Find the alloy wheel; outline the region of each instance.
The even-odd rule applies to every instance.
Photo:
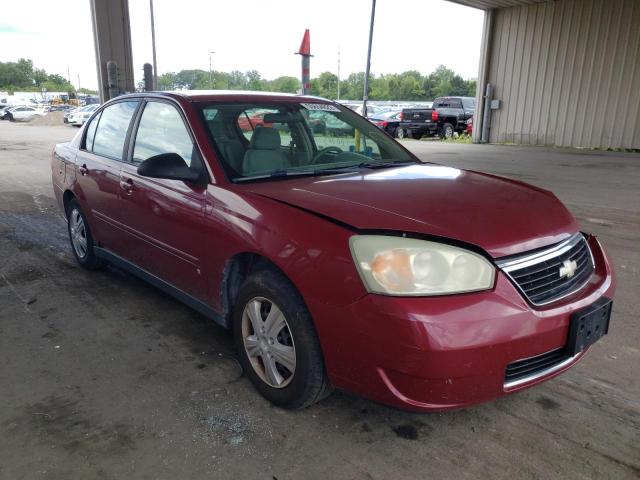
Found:
[[[255,297],[247,302],[242,315],[242,335],[244,347],[251,364],[255,372],[265,383],[274,388],[284,388],[290,383],[294,375],[296,367],[296,355],[294,342],[285,315],[275,303],[265,297]]]
[[[447,126],[444,131],[444,137],[448,139],[452,137],[453,135],[453,130],[451,127]]]
[[[73,247],[76,253],[80,259],[84,259],[87,255],[87,233],[85,223],[78,209],[72,209],[70,216],[70,236]]]

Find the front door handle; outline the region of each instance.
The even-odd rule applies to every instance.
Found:
[[[85,176],[87,175],[89,171],[86,164],[83,164],[83,165],[79,167],[79,171],[81,175]]]
[[[130,195],[133,191],[135,188],[133,181],[130,177],[126,179],[121,179],[120,182],[120,186],[126,193]]]

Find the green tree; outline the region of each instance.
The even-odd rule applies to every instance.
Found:
[[[311,81],[311,93],[315,95],[331,99],[337,99],[338,76],[330,72],[322,72],[319,76]]]
[[[288,93],[296,93],[300,88],[300,82],[297,78],[289,76],[281,76],[269,82],[268,87],[270,91]]]
[[[33,88],[35,84],[33,77],[33,64],[31,60],[22,58],[15,62],[8,62],[4,63],[0,62],[0,88],[8,90]]]
[[[168,72],[163,74],[158,77],[158,89],[164,91],[173,90],[177,88],[175,78],[176,78],[176,74],[172,72]]]
[[[255,70],[251,70],[246,73],[247,87],[249,90],[256,91],[266,90],[267,82],[261,78],[261,76],[259,72]]]

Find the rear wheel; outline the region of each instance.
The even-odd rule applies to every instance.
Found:
[[[400,139],[404,139],[405,137],[405,133],[404,129],[400,128],[397,128],[395,134],[396,138]]]
[[[102,265],[101,259],[96,256],[93,248],[94,244],[93,238],[87,221],[77,201],[72,199],[67,207],[68,231],[73,253],[77,261],[82,267],[91,270],[99,269]]]
[[[441,129],[441,131],[440,136],[445,139],[449,139],[453,137],[454,135],[454,128],[452,124],[448,123],[444,123]]]
[[[301,297],[291,283],[279,272],[272,270],[263,270],[250,275],[241,288],[235,305],[233,318],[234,338],[240,361],[244,370],[258,391],[271,402],[285,408],[304,408],[327,396],[331,390],[326,374],[319,343],[311,317]]]

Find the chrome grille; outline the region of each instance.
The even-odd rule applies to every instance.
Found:
[[[498,261],[498,265],[512,280],[531,303],[535,305],[543,305],[567,296],[583,287],[591,276],[594,270],[594,262],[588,245],[583,235],[579,233],[567,240],[551,248],[534,253]]]

